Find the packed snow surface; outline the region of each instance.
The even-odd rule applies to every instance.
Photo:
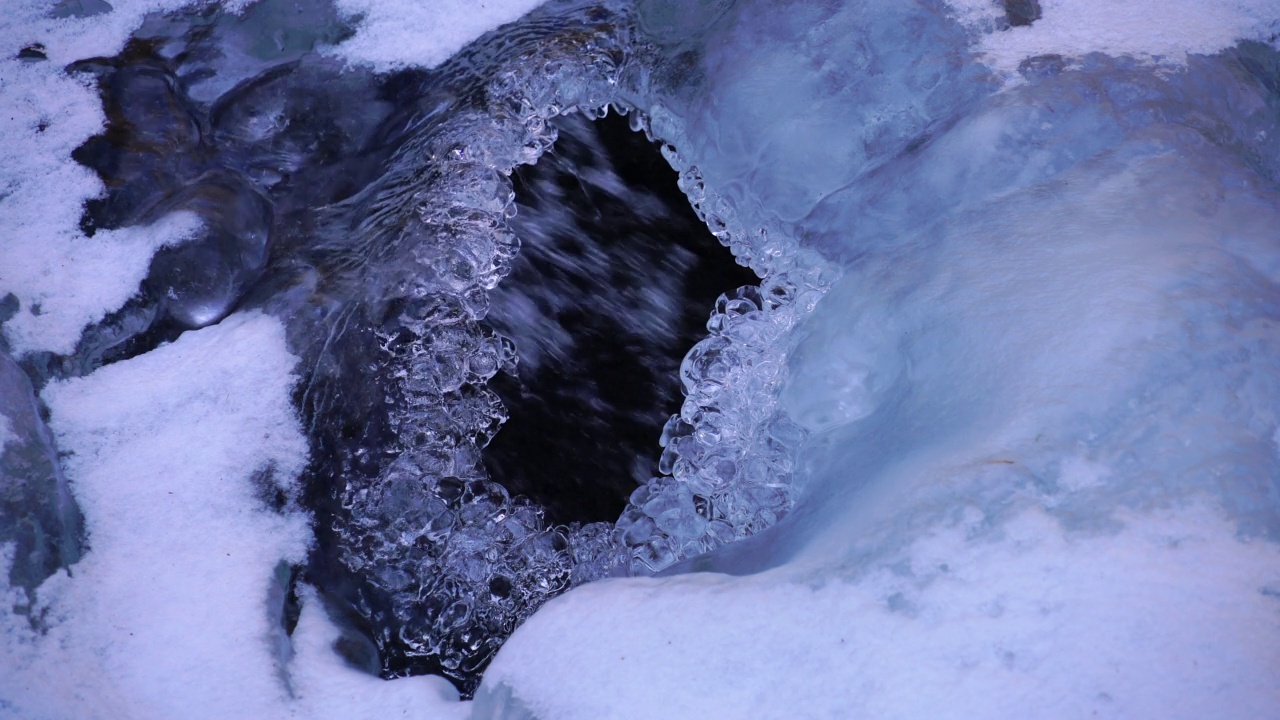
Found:
[[[979,43],[982,60],[1005,71],[1015,71],[1020,63],[1032,57],[1053,54],[1080,58],[1090,53],[1133,56],[1172,64],[1184,64],[1188,54],[1208,55],[1229,48],[1241,40],[1274,41],[1280,25],[1274,0],[1039,0],[1027,3],[1009,3],[1039,7],[1040,15],[1034,22],[983,34]],[[973,27],[992,28],[1002,13],[1001,4],[984,0],[946,0],[958,16]]]
[[[1056,520],[1034,509],[1008,519],[997,538],[982,539],[985,513],[971,504],[949,521],[921,534],[886,564],[852,580],[815,568],[787,568],[745,577],[700,573],[656,580],[607,581],[582,588],[549,605],[510,640],[486,678],[491,687],[510,686],[533,717],[564,719],[701,717],[750,718],[979,718],[1064,717],[1135,718],[1269,717],[1280,700],[1274,673],[1280,664],[1280,615],[1273,592],[1280,580],[1280,550],[1272,543],[1238,541],[1231,525],[1202,507],[1123,518],[1123,528],[1110,533],[1072,537]]]
[[[531,10],[542,4],[545,0],[486,0],[482,2],[471,0],[397,0],[393,2],[382,0],[339,0],[336,4],[340,11],[359,19],[355,35],[341,43],[335,50],[343,57],[353,62],[369,63],[383,70],[407,66],[432,67],[438,66],[469,43],[495,27],[515,21]]]

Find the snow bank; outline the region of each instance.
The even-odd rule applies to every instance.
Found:
[[[337,0],[339,10],[360,19],[355,34],[335,49],[339,55],[353,62],[370,64],[381,72],[411,65],[428,68],[439,65],[472,41],[498,26],[512,22],[542,4],[544,0],[419,0]]]
[[[978,44],[986,62],[999,69],[1013,72],[1024,59],[1053,54],[1077,58],[1093,52],[1182,64],[1188,54],[1211,54],[1233,46],[1240,40],[1274,41],[1280,26],[1280,7],[1272,0],[1040,0],[1041,17],[1030,24],[984,34]],[[974,27],[990,27],[1001,12],[1000,3],[989,0],[946,0],[963,20]]]
[[[511,638],[485,679],[492,693],[514,688],[516,699],[536,717],[562,720],[626,718],[981,718],[1070,717],[1137,718],[1267,717],[1280,703],[1274,672],[1280,661],[1280,547],[1236,540],[1231,524],[1202,507],[1127,518],[1116,534],[1073,536],[1040,511],[1027,511],[1006,524],[1000,540],[972,539],[987,518],[971,506],[953,522],[929,531],[878,570],[854,582],[792,568],[741,578],[712,574],[598,583],[552,602]],[[494,698],[478,698],[477,711]]]

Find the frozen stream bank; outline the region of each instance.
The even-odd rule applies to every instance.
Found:
[[[4,348],[33,383],[6,383],[5,482],[36,499],[3,506],[12,583],[0,708],[19,716],[348,716],[399,709],[429,717],[886,717],[957,716],[1264,717],[1276,706],[1280,655],[1280,287],[1280,67],[1272,2],[1128,9],[1077,0],[1037,3],[667,3],[549,3],[468,45],[418,35],[374,8],[317,6],[300,17],[271,4],[142,19],[155,6],[69,7],[61,21],[33,9],[5,29],[15,162],[6,202]],[[523,469],[484,460],[508,419],[502,378],[589,346],[558,338],[560,288],[585,284],[642,355],[669,341],[696,251],[602,250],[538,230],[576,224],[539,214],[537,202],[513,196],[510,174],[528,163],[576,179],[595,207],[627,206],[614,228],[670,217],[657,191],[616,184],[623,171],[572,155],[598,141],[569,112],[598,116],[609,106],[658,142],[701,221],[761,282],[724,295],[678,373],[685,401],[655,439],[658,474],[635,490],[614,524],[505,489]],[[458,703],[438,677],[380,681],[361,671],[443,673],[468,690],[505,636],[523,622],[486,671],[474,704]],[[544,262],[540,289],[518,292],[519,258]],[[74,178],[66,198],[40,194],[40,177]],[[148,102],[96,97],[94,82]]]

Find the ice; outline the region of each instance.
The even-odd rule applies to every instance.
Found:
[[[948,2],[518,2],[472,6],[267,1],[158,16],[163,4],[62,3],[52,11],[24,3],[3,35],[16,52],[2,68],[9,116],[0,271],[4,348],[19,364],[3,394],[3,463],[41,426],[41,399],[56,442],[27,442],[45,464],[17,480],[53,510],[0,539],[5,568],[0,714],[64,717],[340,717],[412,712],[441,717],[960,716],[1254,717],[1275,708],[1280,624],[1279,484],[1280,298],[1277,13],[1272,3]],[[616,524],[567,522],[487,472],[486,456],[512,416],[502,385],[585,352],[565,337],[559,276],[532,290],[513,283],[521,259],[553,273],[570,266],[627,335],[666,344],[682,260],[674,250],[646,284],[639,253],[565,241],[582,226],[514,200],[511,174],[530,162],[624,203],[644,200],[577,153],[585,136],[586,119],[616,112],[660,146],[694,212],[759,282],[723,292],[677,373],[685,402],[654,437],[653,458],[600,485],[641,481]],[[88,548],[78,563],[75,521],[57,491],[61,470],[83,512]],[[27,552],[46,527],[56,530],[56,551]],[[582,377],[581,406],[608,405]],[[496,653],[473,706],[456,700],[472,690]]]
[[[181,5],[177,3],[120,1],[111,12],[87,18],[48,16],[49,3],[24,1],[11,4],[0,27],[0,43],[5,49],[0,64],[5,112],[0,119],[0,237],[0,297],[12,293],[19,303],[18,312],[4,323],[3,331],[15,355],[43,351],[70,353],[84,327],[123,305],[137,290],[152,254],[161,246],[185,239],[191,228],[166,222],[152,228],[133,227],[85,239],[79,225],[84,202],[101,194],[103,187],[91,171],[72,160],[72,151],[103,127],[103,110],[93,91],[80,79],[62,71],[69,62],[116,52],[147,12]]]
[[[79,560],[82,548],[82,519],[58,462],[57,452],[30,382],[20,367],[6,354],[0,352],[0,546],[8,546],[12,552],[8,567],[7,585],[12,589],[21,589],[25,594],[16,605],[23,610],[29,609],[36,589],[49,575]],[[4,612],[17,608],[3,607]]]
[[[686,55],[650,81],[650,129],[669,143],[677,165],[699,168],[691,196],[728,200],[739,223],[783,236],[781,258],[814,250],[840,270],[820,272],[829,290],[778,344],[788,349],[773,412],[798,425],[788,515],[744,539],[670,566],[659,579],[604,580],[552,601],[515,633],[490,668],[475,701],[476,717],[1025,717],[1265,716],[1275,706],[1280,612],[1272,589],[1280,574],[1280,474],[1272,445],[1280,387],[1280,279],[1276,49],[1248,39],[1258,24],[1232,25],[1225,41],[1183,34],[1176,70],[1129,49],[1022,63],[1018,83],[1002,85],[968,54],[978,51],[940,4],[796,5],[783,17],[770,6],[741,2],[710,18],[674,19],[651,31]],[[675,479],[651,483],[632,499],[645,518],[621,520],[629,546],[699,532],[704,526],[680,510],[700,506],[677,470]],[[733,373],[750,364],[714,335],[689,354],[683,373],[689,400],[738,388]],[[859,58],[822,50],[825,36],[863,40],[862,56],[887,76],[852,72]],[[771,254],[739,226],[727,228],[729,245],[755,263]],[[698,429],[674,423],[663,444],[697,458]],[[1049,27],[1062,4],[1044,3],[1044,18],[1006,32]],[[903,26],[937,40],[923,45],[893,41]],[[1182,27],[1221,20],[1217,7]]]

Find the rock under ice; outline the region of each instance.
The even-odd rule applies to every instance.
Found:
[[[1274,1],[1116,5],[1102,0],[733,1],[513,2],[482,22],[420,32],[363,3],[242,3],[194,8],[123,2],[24,6],[1,32],[9,120],[0,231],[0,545],[8,572],[0,668],[0,717],[350,717],[388,713],[480,718],[861,717],[1267,717],[1280,707],[1280,13]],[[606,248],[558,208],[519,206],[510,176],[560,147],[567,156],[539,167],[643,218],[665,213],[606,163],[571,155],[595,143],[584,120],[618,112],[660,148],[706,229],[761,281],[722,294],[678,371],[684,403],[654,437],[657,474],[636,487],[617,522],[565,522],[491,476],[484,454],[509,417],[499,383],[581,346],[561,335],[564,292],[649,256]],[[657,346],[669,342],[689,250],[672,250],[651,282],[601,286],[593,312]],[[44,176],[74,183],[65,198],[39,192]]]

